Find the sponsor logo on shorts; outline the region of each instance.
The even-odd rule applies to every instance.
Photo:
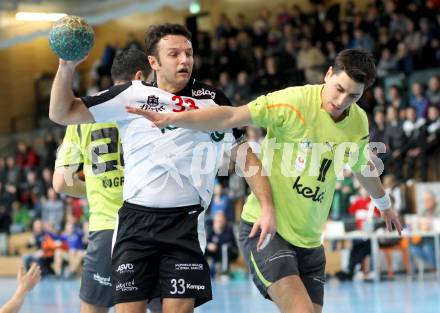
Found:
[[[134,268],[133,264],[129,263],[125,263],[127,264],[120,264],[117,269],[116,272],[117,272],[121,274],[128,273],[134,273]]]
[[[175,264],[175,270],[179,271],[186,270],[203,270],[203,264]]]
[[[93,274],[93,279],[99,283],[99,284],[107,286],[112,286],[111,281],[111,280],[110,276],[106,277],[103,277],[98,274],[100,273],[97,273]]]
[[[187,283],[186,285],[186,289],[189,290],[205,290],[205,286],[203,285],[194,285]]]
[[[324,285],[325,284],[325,280],[319,277],[313,277],[313,280],[318,282]]]
[[[130,281],[122,283],[118,282],[118,283],[116,286],[116,291],[120,291],[124,292],[131,291],[137,291],[138,289],[139,288],[135,286],[135,282],[134,279],[131,281]]]
[[[271,262],[278,259],[288,257],[295,257],[296,255],[297,254],[293,251],[287,250],[282,250],[278,251],[273,255],[269,257],[266,261],[266,263]]]

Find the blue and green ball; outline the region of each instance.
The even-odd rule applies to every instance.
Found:
[[[94,43],[94,32],[92,28],[83,18],[76,16],[66,16],[55,22],[49,33],[49,43],[51,48],[59,58],[68,61],[77,61],[82,59],[88,54]]]

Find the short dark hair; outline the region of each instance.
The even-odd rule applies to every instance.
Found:
[[[365,85],[365,89],[369,87],[374,83],[376,75],[376,70],[375,61],[373,55],[369,52],[363,49],[345,49],[338,53],[335,60],[333,67],[333,72],[337,74],[338,73],[343,71],[346,72],[349,77],[358,83],[362,83]]]
[[[146,51],[147,55],[157,56],[157,43],[164,37],[168,35],[181,35],[185,37],[189,40],[191,40],[192,36],[191,32],[184,26],[179,24],[175,24],[165,23],[167,24],[154,25],[150,26],[145,35],[145,41]]]
[[[114,59],[111,69],[111,76],[113,81],[131,81],[136,73],[136,72],[141,71],[146,79],[151,71],[149,64],[147,55],[142,51],[138,49],[133,48],[129,48],[121,51]]]

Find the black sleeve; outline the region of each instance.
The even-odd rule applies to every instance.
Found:
[[[88,108],[95,106],[108,101],[114,98],[124,91],[132,85],[131,81],[128,82],[123,84],[117,85],[111,87],[107,90],[101,91],[94,95],[84,96],[86,97],[81,97],[81,99],[85,104]]]
[[[232,106],[231,102],[223,92],[219,90],[216,90],[216,96],[214,100],[218,105],[223,106]],[[244,128],[233,128],[233,134],[237,144],[240,144],[246,141],[245,133],[246,133]]]

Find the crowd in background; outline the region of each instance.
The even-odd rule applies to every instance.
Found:
[[[231,100],[234,105],[241,105],[258,95],[290,86],[311,83],[321,83],[327,69],[332,63],[338,51],[345,48],[364,48],[370,50],[377,59],[378,78],[375,85],[367,91],[359,103],[367,112],[370,118],[370,141],[385,143],[388,152],[379,155],[391,175],[386,176],[385,187],[394,192],[401,191],[401,184],[415,179],[425,181],[439,178],[428,176],[429,161],[440,151],[440,14],[433,1],[389,1],[369,0],[365,11],[359,11],[351,1],[342,9],[337,5],[329,7],[318,1],[313,1],[312,10],[306,13],[297,5],[282,4],[272,9],[262,8],[257,18],[251,22],[243,12],[233,17],[223,14],[213,34],[199,32],[195,37],[194,76],[222,90]],[[57,149],[61,139],[48,132],[44,148],[37,152],[30,143],[18,142],[15,150],[0,159],[0,254],[6,254],[5,238],[8,234],[32,230],[35,239],[28,243],[38,251],[25,257],[27,262],[38,258],[44,273],[69,276],[77,272],[87,242],[87,200],[58,196],[52,188],[52,175]],[[212,268],[223,273],[229,270],[228,263],[239,255],[232,228],[239,219],[241,209],[248,191],[244,180],[231,167],[230,176],[219,177],[209,212],[207,255],[215,262],[221,262]],[[353,182],[351,173],[346,170],[343,180],[338,182],[330,217],[335,220],[351,220],[358,224],[359,211],[368,209],[369,201]],[[89,74],[91,83],[83,93],[92,94],[111,86],[110,69],[114,57],[122,47],[109,43],[105,49],[101,59],[97,60]],[[439,74],[429,76],[423,81],[412,81],[411,76],[419,70],[438,68]],[[247,130],[249,140],[256,144],[263,139],[264,131],[250,126]],[[133,34],[129,34],[126,46],[143,49],[143,43]],[[406,197],[399,195],[399,212],[415,211],[406,204]],[[399,84],[385,86],[386,78],[397,74]],[[68,269],[62,272],[64,260],[68,261]],[[74,88],[81,93],[78,83]],[[228,261],[223,265],[225,253]]]

